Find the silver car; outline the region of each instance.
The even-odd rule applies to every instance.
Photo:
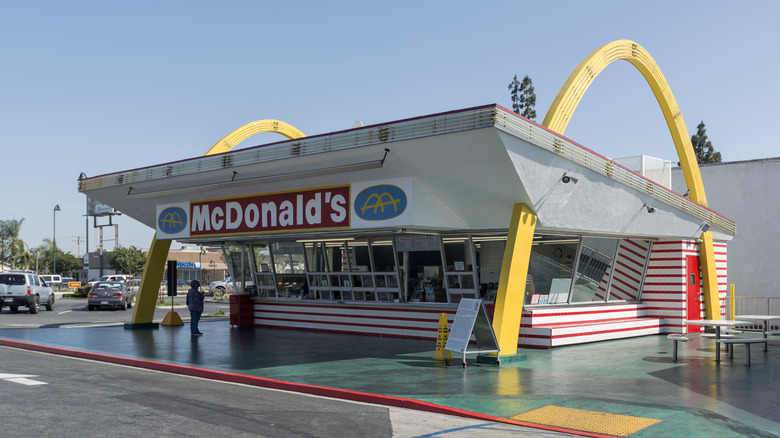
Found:
[[[102,281],[94,284],[88,294],[87,309],[91,311],[103,307],[119,307],[122,311],[132,307],[132,303],[134,295],[133,291],[128,289],[125,283],[121,281]]]

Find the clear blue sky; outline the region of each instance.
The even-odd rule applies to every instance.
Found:
[[[299,1],[29,1],[0,1],[0,143],[2,147],[4,205],[0,208],[0,219],[24,219],[21,236],[32,248],[53,237],[53,206],[60,204],[56,219],[57,247],[75,254],[77,236],[81,236],[83,253],[85,198],[76,190],[79,172],[92,176],[201,155],[223,136],[245,123],[266,118],[280,119],[311,135],[346,129],[357,120],[370,124],[490,103],[512,108],[507,86],[514,74],[531,76],[537,96],[537,121],[541,122],[556,94],[576,65],[598,46],[617,39],[634,39],[655,58],[670,85],[691,134],[703,120],[710,140],[726,162],[780,156],[773,140],[780,96],[777,83],[780,1],[550,1],[546,2],[484,1],[303,2]],[[603,155],[617,157],[645,154],[677,161],[673,143],[651,91],[634,67],[623,61],[611,64],[590,88],[564,134]],[[120,245],[147,248],[154,231],[125,216],[118,217]],[[280,140],[271,133],[249,138],[245,146]],[[97,245],[97,232],[90,225],[90,251]]]

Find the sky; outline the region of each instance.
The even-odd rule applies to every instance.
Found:
[[[86,198],[77,189],[78,174],[93,176],[200,156],[227,134],[246,123],[263,119],[283,120],[311,136],[350,128],[356,120],[368,125],[493,103],[512,109],[507,86],[514,75],[531,77],[535,88],[537,120],[540,124],[561,87],[577,65],[597,47],[618,39],[631,39],[645,48],[656,61],[671,87],[691,135],[703,120],[710,141],[726,162],[780,156],[769,130],[780,117],[780,88],[777,83],[780,3],[776,1],[520,1],[404,1],[383,2],[135,0],[131,2],[0,0],[0,144],[4,201],[0,206],[0,220],[23,220],[20,236],[31,249],[56,235],[57,248],[73,254],[84,254],[87,234],[90,252],[98,246],[98,230],[85,220]],[[678,162],[672,139],[655,98],[639,72],[628,62],[616,61],[595,79],[577,108],[564,135],[609,158],[648,155]],[[155,231],[122,214],[114,219],[120,234],[116,242],[112,228],[104,229],[104,248],[111,250],[116,246],[148,248]],[[279,135],[269,133],[252,136],[236,148],[284,140]]]

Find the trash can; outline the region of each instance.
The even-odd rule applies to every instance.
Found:
[[[248,294],[235,294],[230,296],[230,322],[231,326],[253,326],[254,313],[252,296]]]

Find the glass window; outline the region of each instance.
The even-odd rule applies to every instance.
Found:
[[[443,239],[443,245],[446,263],[446,272],[455,272],[470,271],[472,270],[471,261],[471,252],[469,246],[470,243],[467,237],[447,237]]]
[[[277,274],[301,274],[305,273],[305,258],[302,244],[298,243],[272,243],[274,263]]]
[[[327,260],[325,242],[310,242],[305,244],[306,255],[307,255],[309,262],[309,271],[314,272],[326,272],[329,270]]]
[[[599,301],[605,301],[607,288],[609,287],[613,260],[618,243],[617,239],[584,237],[581,242],[577,268],[571,300],[572,303],[579,303]]]
[[[350,256],[350,262],[351,270],[365,272],[371,271],[371,262],[369,252],[368,241],[355,241],[353,242],[347,242]]]
[[[567,303],[572,280],[579,239],[570,237],[552,236],[542,236],[536,235],[534,239],[531,252],[531,259],[529,264],[525,298],[525,304],[563,304]]]
[[[233,245],[224,247],[225,258],[227,261],[233,284],[228,285],[228,289],[235,287],[238,293],[253,293],[254,285],[252,278],[252,269],[245,246],[241,245]]]
[[[650,241],[624,239],[619,241],[617,252],[615,259],[615,268],[608,297],[608,301],[628,301],[637,300],[639,297],[643,276],[652,245]]]
[[[506,235],[488,235],[484,236],[473,236],[473,240],[475,248],[477,264],[477,271],[479,275],[479,286],[480,294],[486,302],[494,302],[497,294],[498,282],[500,272],[506,243]]]
[[[395,258],[393,252],[393,243],[391,239],[377,239],[371,241],[371,248],[374,264],[374,268],[375,272],[393,272],[396,270],[395,265]]]
[[[303,298],[308,295],[308,288],[305,275],[306,269],[306,262],[305,258],[304,247],[302,243],[274,243],[270,245],[273,258],[273,264],[275,269],[278,289],[278,294],[283,297]]]
[[[271,268],[272,262],[270,253],[269,248],[267,244],[256,244],[252,246],[254,258],[255,266],[255,271],[259,273],[267,273],[271,272]]]

